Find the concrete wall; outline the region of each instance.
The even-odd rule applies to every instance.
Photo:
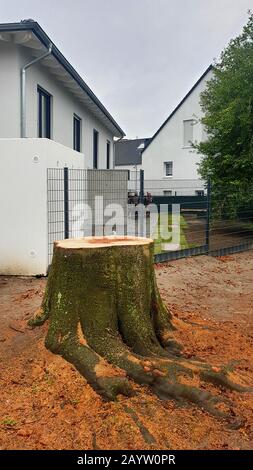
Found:
[[[190,147],[184,147],[183,136],[183,124],[184,120],[192,119],[196,122],[193,127],[193,140],[198,142],[204,139],[203,125],[199,122],[203,114],[200,105],[200,93],[204,90],[206,83],[212,76],[212,71],[210,71],[193,91],[155,138],[143,153],[142,158],[142,167],[145,173],[145,180],[157,180],[170,181],[175,188],[175,180],[188,179],[193,180],[199,178],[197,170],[197,165],[201,157]],[[166,177],[164,170],[164,162],[173,161],[173,177]],[[166,183],[166,187],[171,183]]]
[[[74,151],[62,145],[47,139],[0,139],[0,208],[1,224],[0,247],[0,274],[29,275],[46,274],[48,258],[47,195],[47,167],[55,167],[84,168],[84,155]]]
[[[85,166],[91,168],[93,167],[93,129],[95,128],[99,133],[99,155],[98,162],[99,168],[106,168],[106,144],[108,139],[111,143],[111,168],[113,168],[113,135],[64,85],[44,66],[39,63],[26,70],[27,116],[27,136],[31,138],[38,138],[38,108],[37,85],[39,85],[52,95],[52,140],[73,149],[73,114],[76,113],[82,120],[82,153],[84,154]],[[0,57],[1,61],[0,74],[0,101],[1,105],[0,122],[0,138],[11,138],[20,137],[20,70],[23,65],[33,59],[29,48],[18,46],[12,43],[4,42],[0,42]]]

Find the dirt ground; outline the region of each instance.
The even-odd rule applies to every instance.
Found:
[[[231,400],[231,413],[241,418],[242,426],[233,430],[225,421],[216,419],[201,409],[191,405],[180,406],[173,401],[161,401],[146,388],[134,385],[137,394],[132,398],[119,397],[118,401],[112,403],[104,402],[75,370],[71,365],[46,350],[43,343],[48,325],[32,330],[27,327],[27,321],[40,305],[46,280],[42,279],[14,277],[0,277],[0,359],[1,363],[0,388],[0,449],[253,449],[253,394],[222,391],[218,392]],[[239,254],[220,258],[200,256],[171,262],[156,267],[157,278],[162,297],[176,318],[183,320],[175,335],[185,346],[185,353],[188,357],[197,356],[215,366],[232,362],[246,384],[253,384],[253,250]]]

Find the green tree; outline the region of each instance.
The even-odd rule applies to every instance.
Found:
[[[223,50],[219,61],[213,66],[213,78],[207,83],[207,87],[201,96],[201,104],[204,115],[202,122],[205,127],[207,135],[207,140],[194,146],[203,156],[199,168],[200,175],[205,179],[211,177],[217,207],[221,209],[231,216],[243,209],[252,207],[253,197],[252,191],[253,171],[253,14],[249,11],[249,19],[242,32],[238,37],[230,41],[229,45]]]

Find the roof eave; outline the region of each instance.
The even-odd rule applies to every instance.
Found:
[[[87,94],[90,98],[99,108],[114,127],[116,131],[114,135],[116,137],[124,137],[125,133],[116,122],[111,115],[89,87],[64,56],[50,39],[48,36],[38,23],[34,21],[28,21],[23,23],[10,23],[0,24],[0,32],[30,31],[32,31],[41,42],[44,46],[48,48],[51,43],[52,45],[52,55],[55,57],[78,84]]]
[[[178,110],[181,106],[186,100],[198,85],[207,74],[207,73],[213,69],[213,65],[211,64],[205,71],[193,86],[180,102],[158,129],[150,140],[142,151],[141,153],[143,154],[149,146],[154,140],[168,122]]]

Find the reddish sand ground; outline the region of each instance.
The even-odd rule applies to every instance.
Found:
[[[0,277],[0,357],[1,365],[0,388],[1,397],[0,408],[0,449],[253,449],[253,393],[219,392],[231,400],[231,413],[241,418],[243,425],[238,429],[230,429],[225,421],[218,420],[195,406],[180,406],[172,401],[161,401],[146,388],[134,385],[138,395],[130,399],[121,396],[116,403],[106,403],[97,395],[71,365],[47,351],[43,345],[47,326],[32,330],[27,327],[27,321],[40,304],[46,280],[42,279]],[[197,356],[214,365],[233,363],[245,382],[253,385],[253,251],[228,257],[216,258],[203,256],[171,262],[157,267],[157,279],[164,300],[176,318],[184,320],[175,335],[185,346],[185,352],[188,357]]]

